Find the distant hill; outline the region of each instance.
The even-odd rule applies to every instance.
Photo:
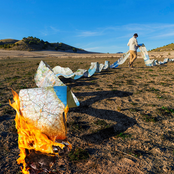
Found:
[[[82,49],[71,46],[64,43],[59,42],[55,43],[50,43],[46,41],[40,40],[40,39],[35,37],[29,36],[30,37],[25,37],[21,40],[9,39],[4,39],[0,40],[0,49],[17,50],[35,51],[44,50],[68,51],[71,52],[88,52]]]
[[[1,40],[0,41],[0,45],[7,44],[13,44],[17,42],[18,41],[20,40],[12,39],[3,39]]]
[[[163,51],[170,51],[174,50],[174,43],[170,43],[172,44],[164,45],[163,47],[159,47],[155,49],[149,50],[152,51],[160,52]]]

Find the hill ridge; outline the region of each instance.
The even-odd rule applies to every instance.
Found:
[[[64,43],[60,42],[54,43],[50,43],[47,41],[43,41],[43,40],[36,37],[30,36],[27,37],[25,37],[21,40],[11,39],[1,39],[0,42],[0,48],[3,49],[15,50],[30,51],[50,50],[61,51],[84,52],[88,52],[83,49],[74,47]]]
[[[172,44],[165,45],[161,47],[158,47],[154,49],[150,50],[151,51],[159,52],[166,51],[173,51],[174,49],[174,43],[170,43]]]

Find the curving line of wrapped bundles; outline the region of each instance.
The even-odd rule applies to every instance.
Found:
[[[110,66],[110,62],[106,60],[104,64],[100,64],[97,62],[91,62],[91,65],[89,69],[87,70],[83,69],[79,69],[75,72],[73,74],[73,71],[69,68],[68,67],[64,68],[60,66],[57,66],[53,68],[53,72],[55,73],[57,77],[62,76],[65,78],[71,78],[75,80],[76,80],[82,77],[90,77],[95,73],[101,72],[103,70],[107,70]]]
[[[141,47],[139,47],[139,48],[141,52],[141,54],[144,60],[146,66],[153,66],[166,64],[168,62],[173,62],[174,60],[174,59],[165,58],[163,61],[159,61],[154,59],[150,60],[147,50],[144,44],[143,43]]]
[[[76,80],[82,77],[91,77],[94,73],[98,73],[102,71],[102,70],[106,70],[110,68],[117,68],[118,66],[123,64],[128,58],[130,54],[128,50],[125,54],[115,62],[114,62],[111,66],[109,61],[105,61],[105,63],[104,64],[100,64],[97,62],[91,62],[91,65],[89,69],[87,70],[83,69],[79,69],[75,72],[73,72],[70,68],[66,67],[66,68],[59,66],[57,66],[53,68],[53,72],[55,73],[57,77],[62,76],[65,78],[71,78],[75,80]],[[142,56],[144,60],[146,66],[150,66],[161,65],[171,61],[174,61],[174,59],[165,58],[164,61],[152,60],[150,60],[147,50],[144,44],[140,44],[140,46],[139,48]]]

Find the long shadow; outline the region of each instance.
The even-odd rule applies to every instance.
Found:
[[[97,91],[93,92],[78,92],[74,93],[77,97],[78,99],[78,96],[95,96],[93,97],[88,99],[80,103],[81,107],[88,105],[86,106],[88,106],[95,102],[108,98],[115,97],[126,97],[132,95],[133,95],[133,93],[127,92],[117,90],[115,91],[99,91],[95,92]],[[79,108],[74,108],[77,109]]]
[[[94,77],[88,78],[83,77],[83,78],[80,79],[76,81],[72,79],[61,78],[61,81],[65,84],[71,88],[73,87],[80,86],[91,86],[91,87],[97,83],[95,83],[92,81],[99,79]]]
[[[0,117],[0,122],[4,121],[5,119],[6,121],[9,120],[14,119],[14,116],[10,116],[10,115],[5,114],[1,116]]]
[[[108,69],[110,70],[102,70],[101,72],[93,74],[95,75],[93,76],[104,75],[110,75],[115,73],[111,71],[113,69]]]
[[[112,97],[124,97],[132,95],[133,94],[129,92],[117,91],[102,91],[98,92],[80,93],[78,93],[74,94],[78,97],[79,96],[96,96],[82,102],[80,106],[81,107],[70,109],[70,112],[84,113],[101,119],[111,120],[116,122],[118,123],[114,125],[104,129],[100,130],[99,131],[94,133],[88,134],[83,135],[81,138],[86,140],[87,141],[98,144],[99,143],[100,143],[104,140],[116,135],[127,130],[130,127],[137,123],[136,120],[125,115],[116,111],[109,110],[105,109],[97,109],[90,106],[91,104],[104,99]]]

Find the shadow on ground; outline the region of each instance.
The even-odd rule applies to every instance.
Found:
[[[111,120],[116,122],[118,123],[114,125],[104,129],[100,130],[99,131],[94,133],[88,134],[83,135],[81,138],[93,143],[100,143],[104,140],[117,135],[118,134],[125,131],[130,127],[137,123],[135,119],[129,117],[119,112],[111,110],[103,109],[97,109],[92,107],[91,104],[102,100],[105,99],[113,97],[126,97],[131,95],[133,94],[129,92],[117,91],[102,91],[98,92],[91,92],[79,93],[75,93],[78,99],[79,96],[95,96],[88,99],[84,101],[80,103],[82,104],[77,108],[70,109],[70,112],[84,113],[89,115],[100,119]]]

